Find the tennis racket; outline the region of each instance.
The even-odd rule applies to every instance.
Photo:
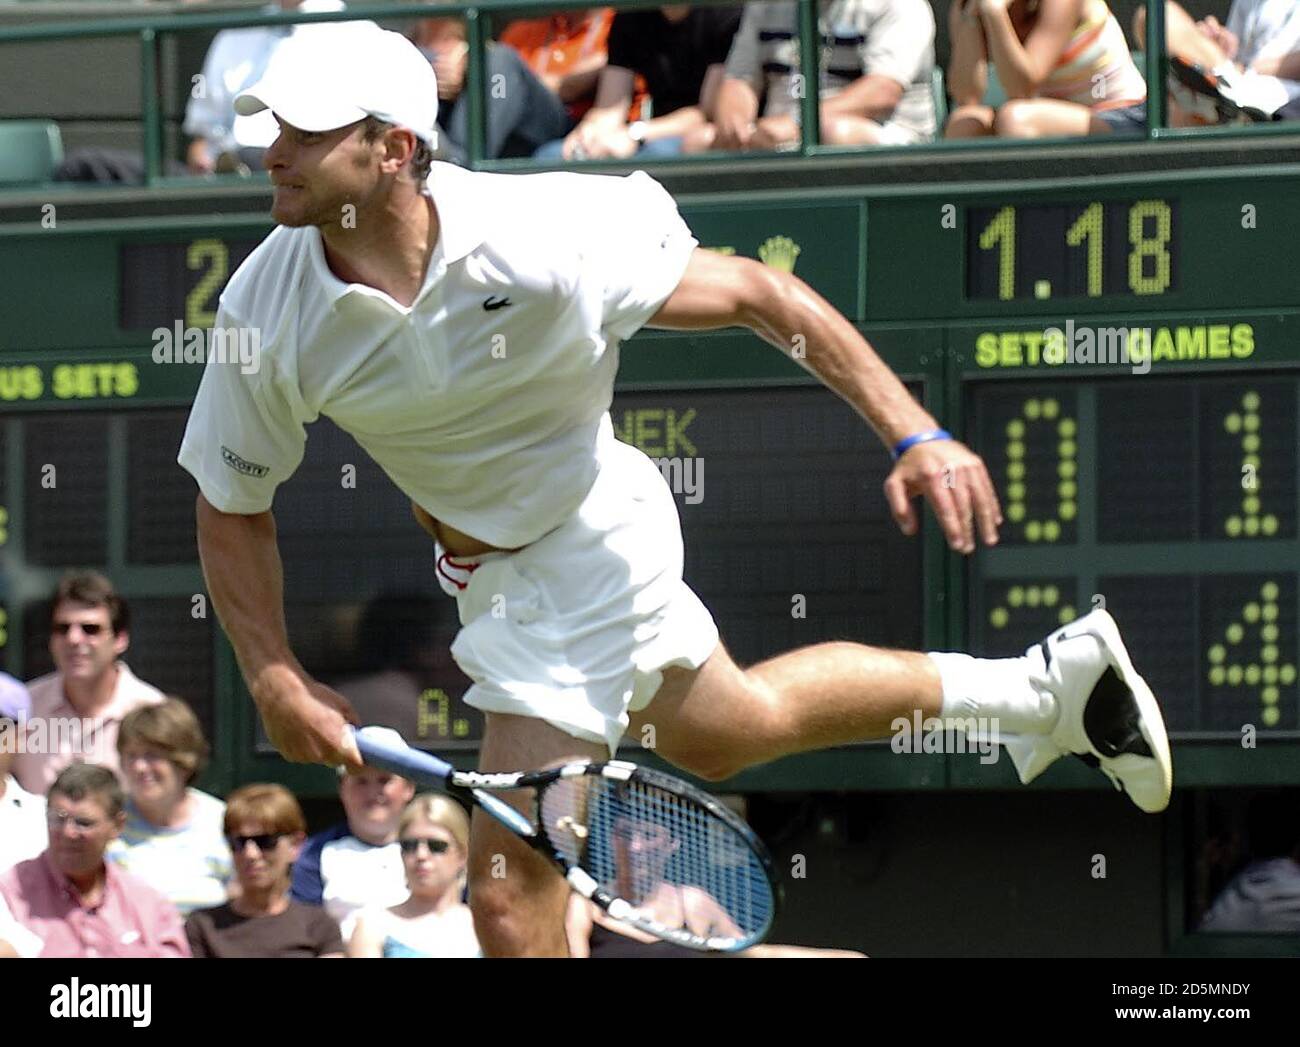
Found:
[[[574,891],[595,903],[612,918],[667,941],[702,951],[736,951],[760,942],[768,932],[778,906],[773,866],[764,845],[741,818],[706,793],[675,777],[622,761],[575,762],[543,771],[503,773],[462,772],[432,755],[409,746],[396,731],[378,726],[353,731],[353,739],[365,763],[448,793],[477,806],[555,863]],[[535,789],[530,819],[495,794],[518,789]]]

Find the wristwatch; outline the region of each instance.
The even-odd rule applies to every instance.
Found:
[[[642,120],[637,120],[628,125],[627,132],[630,139],[639,145],[645,141],[648,128],[647,122]]]

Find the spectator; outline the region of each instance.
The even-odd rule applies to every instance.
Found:
[[[1292,789],[1264,792],[1254,797],[1248,813],[1248,832],[1253,860],[1224,887],[1205,915],[1200,929],[1204,931],[1234,933],[1300,933],[1300,810],[1300,791]]]
[[[205,58],[202,72],[191,90],[182,131],[192,137],[186,152],[188,170],[195,174],[209,174],[215,171],[247,173],[260,168],[263,154],[279,134],[275,119],[267,110],[250,117],[236,116],[233,100],[240,91],[261,79],[275,55],[286,42],[307,33],[337,33],[376,28],[370,21],[288,26],[256,26],[223,30],[214,37]],[[345,10],[343,0],[277,0],[263,9],[268,13],[297,10],[306,13],[321,13]]]
[[[486,48],[486,156],[490,158],[530,156],[543,143],[561,135],[569,124],[564,104],[536,77],[515,49],[489,41]],[[457,163],[465,163],[468,137],[468,104],[465,86],[468,52],[463,20],[455,18],[429,18],[417,23],[410,37],[431,62],[436,76],[440,104],[438,116],[442,157]]]
[[[1144,78],[1134,63],[1119,24],[1103,0],[955,0],[948,14],[953,47],[947,86],[955,104],[944,134],[952,139],[990,135],[1018,138],[1145,132],[1146,90]],[[996,110],[984,103],[990,60],[1009,101]]]
[[[106,577],[94,572],[67,575],[59,584],[51,605],[49,649],[57,670],[28,684],[32,706],[22,749],[14,764],[13,773],[26,790],[44,795],[58,774],[77,759],[119,770],[116,737],[122,720],[133,708],[162,701],[161,691],[137,678],[120,658],[129,647],[129,608]]]
[[[935,31],[933,13],[927,0],[831,0],[822,4],[819,23],[824,45],[820,74],[821,142],[836,145],[899,145],[931,140],[936,130],[931,86]],[[767,150],[793,148],[799,143],[802,91],[797,24],[797,5],[791,0],[748,3],[730,52],[715,115],[717,148],[732,150]],[[766,91],[766,103],[760,119],[758,102]]]
[[[186,922],[185,929],[195,958],[261,957],[268,958],[337,958],[343,956],[343,944],[338,925],[319,907],[303,905],[290,897],[291,870],[305,839],[306,823],[298,802],[288,790],[275,784],[246,785],[228,796],[223,826],[232,850],[239,889],[236,897],[222,905],[193,913]]]
[[[20,682],[0,672],[0,873],[18,862],[37,856],[46,848],[45,799],[23,789],[10,772],[19,746],[20,731],[29,714],[30,702],[27,690]]]
[[[191,786],[206,765],[209,749],[197,717],[182,700],[170,696],[159,704],[138,708],[126,716],[121,725],[117,743],[127,794],[125,827],[108,849],[108,858],[155,888],[176,906],[181,915],[224,902],[232,875],[231,856],[223,830],[224,805],[220,800]]]
[[[310,837],[293,869],[292,898],[304,904],[320,906],[339,924],[345,940],[351,935],[355,911],[365,906],[382,907],[396,904],[407,897],[403,864],[397,837],[403,810],[415,793],[410,781],[370,767],[343,773],[340,779],[340,795],[347,821]]]
[[[632,156],[666,156],[707,150],[713,145],[714,131],[710,118],[725,71],[726,59],[741,19],[741,9],[671,5],[652,10],[622,12],[615,16],[608,40],[608,63],[600,73],[595,104],[563,142],[550,143],[536,154],[539,159],[626,158]],[[637,75],[645,78],[655,114],[651,120],[627,122]]]
[[[370,907],[359,913],[347,948],[349,958],[481,957],[482,953],[476,937],[469,907],[463,903],[469,829],[468,817],[458,803],[446,797],[425,794],[415,798],[403,812],[399,826],[399,841],[409,894],[405,901],[389,908]]]
[[[43,942],[39,956],[75,958],[186,957],[190,955],[178,912],[157,891],[104,859],[107,846],[122,828],[124,795],[116,775],[108,768],[87,764],[74,764],[61,772],[50,788],[48,802],[49,847],[41,856],[21,862],[0,876],[0,896],[18,923]]]
[[[1232,0],[1225,26],[1212,15],[1196,22],[1178,3],[1166,2],[1166,53],[1202,67],[1215,81],[1221,95],[1236,106],[1247,106],[1284,119],[1300,119],[1300,0]],[[1169,108],[1170,126],[1189,126],[1219,122],[1219,110],[1211,102],[1175,87]],[[1134,12],[1134,38],[1144,47],[1146,9],[1142,5]]]
[[[500,41],[516,50],[540,81],[564,104],[568,117],[566,131],[577,123],[593,104],[597,79],[607,60],[607,41],[613,19],[613,10],[608,7],[562,11],[554,16],[510,21],[500,35]]]

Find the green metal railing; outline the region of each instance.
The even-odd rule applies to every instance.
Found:
[[[468,111],[466,153],[470,167],[506,170],[538,166],[533,160],[488,160],[484,156],[486,138],[485,53],[489,35],[487,24],[493,14],[505,11],[515,15],[531,9],[540,15],[556,10],[557,0],[474,0],[469,4],[381,2],[355,5],[342,11],[307,14],[297,11],[164,14],[117,19],[98,19],[72,24],[65,22],[0,29],[0,44],[137,35],[141,50],[141,97],[146,185],[160,178],[162,163],[163,123],[160,69],[160,43],[166,35],[203,30],[386,19],[405,20],[435,16],[457,16],[465,21],[468,49],[466,86]],[[1025,148],[1030,142],[992,138],[951,140],[904,146],[833,146],[820,144],[820,66],[821,44],[815,0],[796,0],[799,6],[798,28],[804,89],[800,110],[801,137],[798,150],[783,155],[802,157],[867,155],[885,150],[952,152],[974,149]],[[1296,126],[1282,122],[1236,127],[1177,129],[1165,128],[1165,10],[1163,0],[1147,0],[1146,38],[1147,122],[1146,141],[1195,137],[1247,136],[1297,133]],[[1082,148],[1095,147],[1096,141],[1074,137],[1035,139],[1033,147],[1073,145]],[[717,164],[718,154],[700,154],[649,163]],[[652,7],[646,0],[609,0],[608,5],[621,10]],[[771,160],[771,154],[727,155],[728,164],[753,159]],[[703,5],[719,5],[727,0],[702,0]]]

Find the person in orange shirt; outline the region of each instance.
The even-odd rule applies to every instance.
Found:
[[[572,126],[576,124],[593,104],[598,77],[607,60],[607,42],[614,15],[612,8],[592,8],[561,11],[549,17],[515,20],[507,24],[499,36],[500,41],[516,50],[539,79],[565,104]]]

